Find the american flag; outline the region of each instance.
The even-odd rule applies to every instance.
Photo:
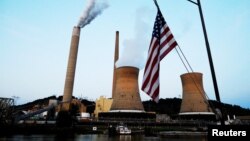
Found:
[[[143,80],[142,85],[142,90],[148,94],[155,102],[159,102],[159,86],[160,88],[159,80],[159,76],[160,62],[177,44],[167,24],[162,15],[161,11],[158,9],[158,10],[154,25],[151,42],[149,47],[148,56],[144,72]]]

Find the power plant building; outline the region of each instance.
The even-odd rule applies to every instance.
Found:
[[[113,99],[109,99],[102,96],[100,98],[95,101],[95,109],[94,113],[95,117],[98,117],[98,114],[101,112],[109,112],[112,104],[113,103]]]

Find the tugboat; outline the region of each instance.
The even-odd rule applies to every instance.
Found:
[[[122,123],[121,123],[116,126],[114,126],[110,125],[108,129],[108,132],[109,136],[120,135],[131,135],[132,133],[131,129],[130,129],[125,125]]]
[[[129,129],[126,125],[120,124],[121,125],[117,125],[116,128],[116,134],[121,135],[131,135],[131,129]]]

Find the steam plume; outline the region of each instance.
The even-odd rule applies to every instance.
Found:
[[[151,29],[147,22],[151,20],[152,19],[148,19],[149,15],[153,12],[149,11],[147,8],[140,8],[136,10],[135,29],[135,36],[132,38],[124,40],[123,44],[124,46],[121,56],[120,56],[118,61],[116,62],[116,66],[117,68],[123,66],[132,66],[141,69],[144,67],[146,59],[147,51],[149,45],[150,37],[151,34],[149,29]]]
[[[82,28],[91,22],[94,18],[100,14],[101,14],[104,9],[108,8],[108,4],[105,2],[104,1],[102,2],[97,3],[96,0],[89,0],[87,6],[79,20],[78,24],[77,25],[77,26]]]

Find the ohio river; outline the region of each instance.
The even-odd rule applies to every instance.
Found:
[[[0,141],[207,141],[206,137],[200,137],[180,138],[182,137],[175,138],[171,138],[153,137],[146,137],[143,135],[125,135],[115,136],[109,137],[111,136],[101,134],[85,135],[81,134],[77,134],[77,135],[72,136],[68,136],[50,135],[15,135],[4,137],[0,137]]]

